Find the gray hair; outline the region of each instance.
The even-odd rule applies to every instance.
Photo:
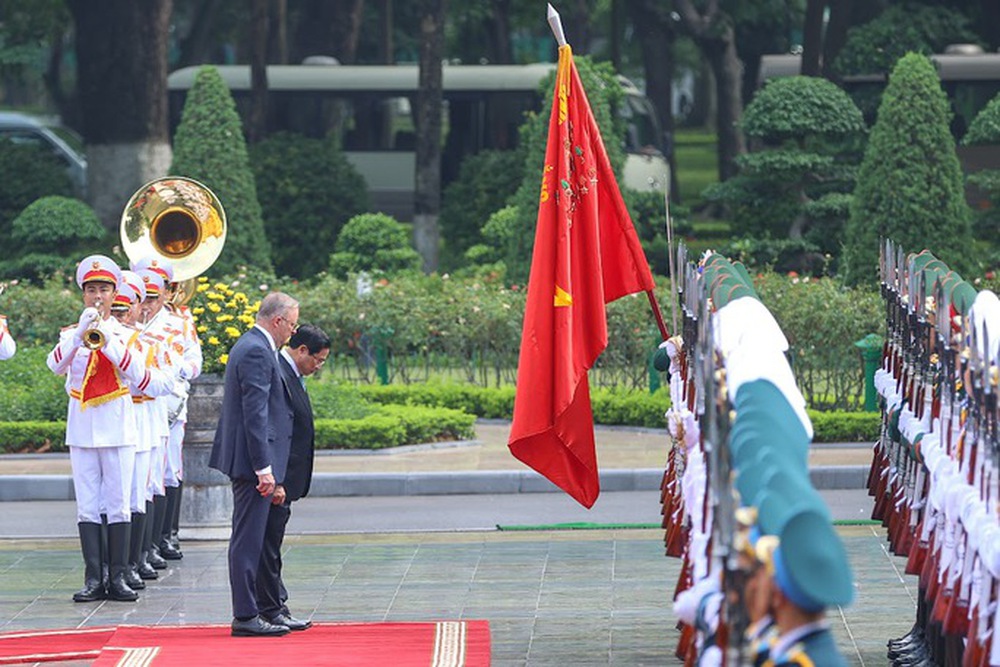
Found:
[[[299,305],[298,301],[286,294],[281,292],[272,292],[265,296],[261,303],[260,307],[256,316],[256,321],[259,323],[268,321],[275,317],[284,316],[292,309]]]

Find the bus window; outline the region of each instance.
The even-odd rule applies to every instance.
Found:
[[[315,138],[330,137],[338,141],[346,156],[367,181],[374,206],[404,221],[412,217],[416,139],[413,106],[417,92],[418,67],[405,65],[385,66],[300,65],[296,66],[268,66],[268,132],[291,131]],[[463,158],[486,149],[509,150],[517,147],[526,112],[539,110],[543,104],[538,85],[556,68],[554,64],[478,66],[445,66],[442,117],[442,186],[456,179]],[[629,124],[623,184],[637,189],[663,188],[668,167],[659,149],[662,138],[649,102],[630,81],[621,79],[626,95],[622,111]],[[217,66],[245,123],[250,111],[250,73],[247,65]],[[179,122],[186,93],[194,81],[198,67],[188,67],[171,73],[168,78],[170,124],[172,133]]]

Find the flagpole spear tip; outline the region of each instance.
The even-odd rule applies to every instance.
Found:
[[[567,44],[560,18],[558,13],[551,4],[547,4],[547,20],[552,30],[558,45],[561,47]]]

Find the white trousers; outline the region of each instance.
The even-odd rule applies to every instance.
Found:
[[[147,490],[149,486],[151,451],[149,450],[140,452],[136,452],[135,461],[132,478],[132,484],[130,497],[131,509],[132,513],[145,513],[146,510]]]
[[[152,501],[154,495],[165,495],[164,486],[164,474],[166,451],[166,438],[159,438],[158,441],[150,451],[150,465],[149,482],[147,486],[146,499]]]
[[[177,420],[170,429],[170,434],[166,450],[166,463],[164,473],[164,485],[170,487],[177,487],[183,478],[182,469],[182,445],[185,429],[185,422]]]
[[[109,447],[83,447],[69,446],[77,508],[78,522],[100,523],[102,510],[106,512],[109,523],[129,522],[131,518],[130,501],[135,454],[135,446]]]

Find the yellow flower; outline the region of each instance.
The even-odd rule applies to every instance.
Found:
[[[224,365],[227,364],[229,356],[228,354],[221,354],[218,359],[220,363]]]
[[[214,313],[219,313],[222,309],[219,305],[213,302],[209,303],[205,306]]]
[[[192,309],[192,313],[195,315],[200,315],[204,313],[206,308],[202,307],[196,307]]]
[[[206,283],[202,283],[197,286],[196,291],[199,293],[203,293],[209,289],[211,287]]]
[[[210,292],[205,296],[212,300],[225,300],[225,296],[217,292]]]
[[[228,326],[230,327],[226,327],[225,332],[232,338],[238,338],[242,333],[236,328],[232,326]]]
[[[234,316],[229,314],[221,314],[215,318],[217,322],[222,323],[230,321],[234,319]]]
[[[234,296],[234,301],[239,302],[247,302],[248,298],[245,293],[241,292],[237,292]]]
[[[206,283],[208,282],[208,278],[205,276],[199,276],[197,280],[200,283]]]
[[[249,327],[255,323],[255,319],[251,316],[247,315],[240,315],[238,319],[242,322]]]
[[[205,333],[208,331],[208,327],[204,325],[202,325],[197,327],[197,332],[200,333]]]
[[[220,344],[220,343],[219,339],[215,336],[211,336],[208,340],[208,344],[216,346]]]

